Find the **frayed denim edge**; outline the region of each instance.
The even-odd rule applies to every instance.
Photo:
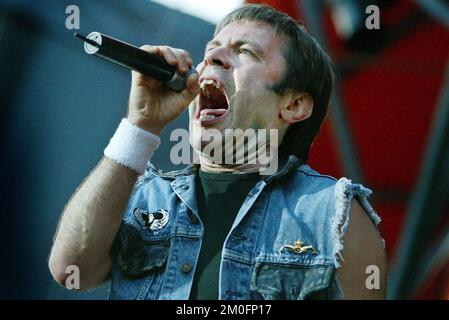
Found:
[[[360,204],[378,229],[381,219],[370,204],[367,199],[372,193],[371,189],[366,188],[360,184],[353,184],[352,181],[346,178],[340,178],[335,185],[335,205],[336,215],[332,225],[332,237],[334,242],[333,253],[335,267],[339,268],[341,265],[339,260],[344,261],[341,252],[343,248],[343,237],[346,233],[350,218],[349,214],[351,201],[354,196],[358,199]],[[385,248],[385,242],[382,238],[383,245]],[[339,227],[343,224],[340,231]]]

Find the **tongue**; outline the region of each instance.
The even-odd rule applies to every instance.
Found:
[[[199,113],[202,115],[209,115],[220,116],[224,114],[227,110],[228,109],[204,109]]]

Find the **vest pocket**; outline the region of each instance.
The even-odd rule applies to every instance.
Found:
[[[111,289],[109,299],[153,299],[161,284],[167,259],[169,252],[170,243],[168,239],[153,241],[143,240],[140,232],[134,227],[123,222],[115,239],[112,250],[113,264],[111,282]]]
[[[116,239],[116,244],[118,248],[115,248],[117,253],[116,259],[123,273],[130,278],[142,277],[151,272],[154,272],[162,269],[165,265],[168,256],[169,248],[169,240],[147,241],[143,240],[139,232],[133,227],[123,223],[122,225]]]
[[[335,268],[333,265],[297,265],[285,264],[263,263],[256,263],[252,277],[251,284],[251,290],[256,298],[261,298],[267,300],[276,300],[280,299],[285,300],[322,299],[336,299],[338,295],[338,291],[335,286],[335,278],[334,280]]]

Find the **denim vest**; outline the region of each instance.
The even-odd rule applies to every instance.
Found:
[[[355,196],[377,227],[380,219],[367,200],[370,190],[345,178],[337,180],[329,176],[321,175],[291,155],[286,164],[276,174],[262,178],[248,194],[239,211],[223,245],[219,279],[219,300],[258,299],[334,299],[345,298],[336,276],[336,269],[340,266],[339,255],[343,247],[341,240],[348,226],[351,199]],[[196,167],[190,166],[183,170],[163,174],[150,165],[144,175],[139,178],[132,193],[120,228],[113,245],[110,299],[188,299],[190,292],[201,247],[204,230],[197,208],[195,189]]]

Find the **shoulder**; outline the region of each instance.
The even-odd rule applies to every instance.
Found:
[[[319,173],[313,169],[308,165],[303,164],[297,168],[293,170],[292,169],[292,174],[298,178],[304,180],[308,183],[320,184],[327,187],[330,186],[334,186],[338,180],[334,177],[329,175]]]
[[[308,167],[297,170],[307,177],[309,182],[314,181],[319,184],[326,184],[330,202],[332,202],[331,210],[327,211],[327,219],[332,221],[330,233],[333,247],[332,254],[337,272],[337,277],[342,288],[344,299],[384,299],[386,294],[386,281],[387,267],[384,241],[381,236],[379,229],[380,218],[369,201],[372,191],[363,185],[352,181],[344,177],[338,179],[326,175],[322,175]]]
[[[309,165],[302,165],[292,171],[293,176],[291,184],[297,187],[299,193],[315,194],[317,193],[326,194],[326,198],[334,204],[333,214],[335,214],[340,221],[343,221],[351,206],[351,201],[355,198],[373,223],[377,226],[381,220],[368,200],[372,194],[372,190],[359,183],[355,183],[346,177],[336,178],[332,176],[320,173],[314,170]],[[294,191],[294,188],[289,189]]]
[[[380,223],[381,219],[371,205],[369,199],[372,194],[372,190],[359,183],[355,183],[346,177],[336,178],[332,176],[319,173],[307,165],[302,165],[294,170],[297,176],[298,181],[312,188],[317,188],[321,190],[326,190],[329,194],[329,198],[334,201],[335,207],[335,213],[340,221],[343,221],[349,210],[353,207],[352,204],[355,203],[355,210],[363,212],[376,227]],[[357,199],[357,201],[353,201],[353,199]]]
[[[329,175],[320,174],[307,165],[300,165],[300,166],[290,171],[282,178],[282,182],[275,185],[279,188],[292,199],[305,196],[322,198],[325,197],[331,200],[337,180],[337,179]]]
[[[337,179],[326,175],[322,175],[308,167],[300,168],[299,171],[306,175],[310,181],[327,186],[330,201],[333,202],[333,209],[328,212],[328,219],[332,220],[331,232],[333,240],[333,256],[338,278],[343,292],[343,299],[384,299],[386,295],[387,266],[384,241],[381,236],[379,229],[380,218],[369,201],[372,191],[363,185],[352,181],[344,177]]]
[[[353,198],[349,212],[347,232],[342,235],[342,241],[344,244],[341,254],[343,261],[341,267],[337,272],[344,293],[344,297],[348,299],[384,299],[386,294],[386,282],[387,266],[384,246],[384,242],[380,235],[376,224],[370,219],[368,214],[358,201]]]

